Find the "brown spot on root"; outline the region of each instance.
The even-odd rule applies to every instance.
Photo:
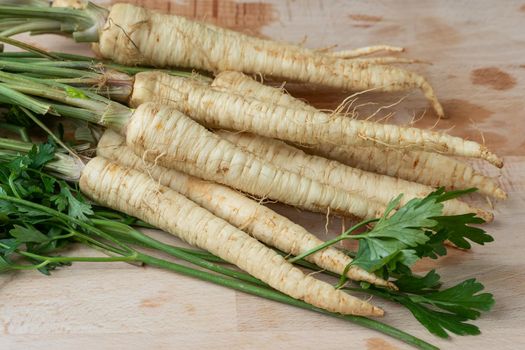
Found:
[[[381,16],[377,16],[361,14],[350,14],[349,17],[353,20],[357,21],[372,22],[379,22],[383,19]]]
[[[381,338],[377,337],[372,337],[374,338],[368,338],[366,341],[366,349],[369,350],[399,350],[399,348],[398,347],[393,345],[387,341]]]
[[[178,15],[193,19],[199,20],[242,32],[247,34],[261,36],[260,32],[262,28],[277,19],[277,14],[272,5],[262,2],[238,2],[231,0],[216,1],[204,0],[191,0],[182,2],[177,0],[112,0],[112,3],[129,3],[166,13]]]
[[[488,67],[484,68],[480,68],[476,69],[471,72],[471,82],[476,85],[484,85],[496,90],[507,90],[513,88],[516,84],[516,80],[512,76],[496,67]]]
[[[521,5],[523,6],[520,6],[519,10],[522,12],[525,12],[525,4]]]

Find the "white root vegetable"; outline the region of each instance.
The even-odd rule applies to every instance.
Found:
[[[403,192],[400,204],[403,205],[413,198],[424,197],[433,191],[431,187],[388,176],[367,172],[344,165],[338,162],[321,157],[309,155],[300,150],[281,141],[266,138],[256,135],[245,133],[236,133],[220,130],[216,134],[253,153],[264,160],[278,167],[335,187],[348,192],[357,193],[378,202],[386,204]],[[457,215],[469,213],[475,213],[486,221],[493,221],[493,215],[481,209],[475,208],[462,201],[456,199],[445,202],[443,211],[444,215]]]
[[[264,136],[298,143],[306,145],[335,144],[347,146],[366,145],[382,145],[394,148],[426,150],[460,156],[482,158],[499,167],[503,164],[501,159],[491,152],[483,145],[445,134],[414,128],[355,120],[341,116],[274,105],[238,95],[224,92],[201,84],[195,84],[189,80],[156,72],[144,72],[136,75],[133,93],[130,102],[132,106],[148,101],[153,101],[173,105],[206,126],[241,131],[247,131]]]
[[[507,193],[498,186],[497,181],[478,172],[468,164],[444,155],[422,151],[410,151],[390,149],[383,147],[339,147],[335,145],[319,145],[312,147],[306,147],[304,151],[339,161],[344,164],[367,171],[391,176],[435,187],[444,187],[449,190],[477,187],[480,193],[500,199],[507,199]],[[308,110],[315,110],[315,108],[277,88],[262,84],[239,72],[224,72],[217,75],[212,83],[215,87],[230,91],[270,103]]]
[[[392,66],[365,64],[289,44],[252,37],[208,24],[192,21],[182,17],[164,14],[127,4],[114,4],[104,26],[99,33],[99,52],[105,57],[126,65],[146,64],[159,67],[180,66],[217,72],[232,70],[242,71],[251,74],[260,74],[282,79],[309,83],[346,90],[358,91],[372,89],[383,91],[400,91],[420,89],[440,117],[444,115],[443,110],[430,84],[420,75]],[[343,57],[350,53],[342,53]]]
[[[97,148],[97,154],[122,166],[132,168],[148,174],[154,180],[180,193],[216,215],[268,245],[275,247],[284,252],[296,256],[322,244],[321,240],[300,226],[283,216],[230,188],[216,183],[207,181],[167,168],[145,162],[134,154],[125,144],[125,139],[112,130],[107,130],[99,141]],[[342,275],[346,266],[351,263],[352,259],[334,247],[329,247],[306,257],[307,260],[326,270]],[[358,281],[365,281],[380,286],[395,288],[392,284],[368,272],[357,266],[351,266],[346,275],[350,279]]]
[[[141,219],[159,228],[179,237],[190,244],[206,250],[237,266],[276,289],[288,295],[329,311],[347,314],[378,316],[383,315],[383,310],[352,296],[335,289],[330,285],[306,275],[279,255],[242,231],[234,227],[170,188],[160,185],[145,174],[129,168],[125,168],[98,157],[90,161],[85,168],[80,180],[80,188],[85,194],[98,203]]]
[[[362,47],[362,48],[346,50],[332,51],[325,52],[321,50],[318,52],[323,52],[328,55],[339,58],[350,59],[368,55],[375,53],[384,51],[387,52],[404,52],[404,47],[398,47],[386,45],[373,45],[375,46]]]
[[[499,199],[507,199],[507,194],[497,183],[493,178],[481,174],[468,164],[453,158],[427,152],[415,151],[402,151],[391,149],[381,149],[373,147],[340,147],[328,145],[320,145],[303,149],[310,153],[336,160],[349,166],[358,168],[368,171],[400,178],[410,181],[414,181],[434,187],[444,187],[449,190],[477,187],[480,193]]]
[[[153,103],[144,103],[137,108],[125,128],[126,143],[134,152],[150,162],[181,171],[204,179],[221,183],[261,198],[269,198],[307,210],[344,215],[351,215],[364,218],[375,218],[386,209],[383,205],[354,194],[348,193],[287,171],[282,170],[264,162],[252,154],[243,150],[209,131],[174,108]]]

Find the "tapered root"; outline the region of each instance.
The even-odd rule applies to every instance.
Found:
[[[403,151],[378,147],[348,147],[344,148],[327,144],[303,149],[307,152],[320,155],[324,157],[334,159],[344,164],[372,172],[401,178],[409,181],[416,182],[434,187],[445,187],[449,190],[477,187],[481,194],[488,195],[498,199],[507,199],[507,193],[499,187],[496,181],[477,172],[469,165],[453,158],[444,155],[419,151]],[[288,94],[281,89],[262,84],[242,73],[238,72],[227,71],[217,75],[212,83],[212,86],[271,104],[287,106],[308,111],[317,112],[314,107]]]
[[[358,49],[346,50],[335,51],[326,53],[328,55],[335,57],[344,59],[348,59],[355,58],[368,55],[379,52],[404,52],[404,47],[398,47],[386,45],[375,45],[373,46],[363,47]]]
[[[230,70],[241,71],[250,74],[259,74],[281,80],[305,83],[348,91],[363,91],[372,89],[385,92],[404,91],[421,88],[429,99],[438,117],[443,117],[443,111],[432,90],[422,77],[408,71],[393,66],[365,64],[289,44],[252,37],[207,24],[191,21],[182,17],[166,15],[127,4],[115,4],[111,9],[107,22],[99,33],[100,53],[104,56],[120,63],[130,65],[145,64],[158,67],[188,67],[215,72]],[[364,53],[375,49],[364,49]]]
[[[423,150],[457,156],[486,159],[501,167],[501,161],[478,143],[442,133],[410,127],[376,123],[364,120],[355,120],[339,115],[333,115],[313,110],[305,110],[270,104],[252,98],[226,92],[220,89],[200,84],[193,84],[190,80],[171,76],[157,72],[143,72],[136,75],[135,87],[130,103],[135,106],[148,101],[171,105],[184,112],[192,118],[209,127],[252,132],[252,133],[306,145],[336,144],[347,146],[369,146],[374,145],[405,150]],[[410,84],[414,81],[413,77],[404,83]],[[393,72],[401,72],[388,67]]]
[[[431,64],[431,62],[426,61],[417,59],[413,59],[400,57],[394,57],[387,56],[383,57],[360,58],[353,59],[353,62],[356,62],[364,64],[375,64],[379,65],[398,64]]]
[[[165,168],[157,164],[147,162],[135,155],[125,144],[125,138],[108,129],[99,141],[97,148],[97,155],[111,160],[119,165],[135,169],[147,174],[156,181],[180,193],[209,211],[266,244],[274,247],[286,253],[296,256],[306,252],[324,243],[314,235],[285,217],[280,215],[269,208],[228,187],[212,182],[206,181],[172,169]],[[345,268],[353,261],[350,257],[334,247],[329,247],[306,257],[307,260],[326,270],[339,274],[344,274]],[[358,281],[365,281],[375,285],[396,289],[393,284],[352,264],[346,275],[350,279]]]
[[[356,194],[342,191],[335,188],[278,168],[261,160],[251,153],[245,151],[212,133],[200,124],[189,118],[177,109],[154,103],[143,103],[136,110],[127,127],[126,134],[126,143],[137,154],[149,161],[211,181],[215,181],[261,198],[269,198],[307,210],[325,213],[329,211],[341,215],[365,218],[374,218],[383,213],[385,206]]]
[[[140,219],[179,237],[190,244],[206,250],[233,264],[276,289],[290,296],[331,312],[368,316],[383,316],[383,310],[355,297],[334,288],[329,284],[306,275],[275,252],[250,236],[219,218],[177,192],[159,184],[148,176],[135,170],[123,167],[97,156],[87,164],[80,180],[80,187],[83,192],[96,202]]]

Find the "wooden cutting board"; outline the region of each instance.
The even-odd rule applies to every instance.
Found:
[[[420,272],[434,267],[450,284],[472,277],[478,278],[497,298],[494,310],[477,321],[483,333],[474,337],[454,337],[450,340],[440,340],[429,334],[405,311],[394,305],[374,300],[389,312],[383,320],[443,348],[472,349],[488,348],[509,349],[525,348],[524,326],[525,322],[525,275],[522,265],[525,243],[523,228],[525,224],[525,30],[525,1],[509,1],[497,3],[489,1],[415,1],[393,2],[277,0],[263,2],[223,0],[180,1],[134,0],[142,5],[211,22],[255,35],[299,43],[312,48],[322,48],[338,44],[337,50],[383,43],[407,47],[406,55],[433,63],[409,67],[426,76],[434,86],[450,119],[437,124],[429,111],[421,116],[428,106],[419,92],[408,94],[373,94],[360,97],[360,104],[374,101],[378,104],[361,107],[362,114],[405,98],[399,105],[378,114],[379,119],[392,110],[391,122],[404,123],[422,117],[415,125],[440,130],[453,128],[450,133],[486,143],[490,148],[505,156],[506,166],[500,171],[478,161],[475,165],[490,175],[498,176],[509,197],[507,201],[494,204],[496,221],[485,227],[497,240],[485,247],[476,247],[470,252],[455,251],[439,261],[426,261],[418,265]],[[404,349],[405,345],[372,331],[344,322],[250,296],[189,278],[151,268],[143,268],[122,264],[76,264],[46,277],[34,272],[0,275],[0,348],[5,349],[175,349],[180,348],[251,349],[255,348]],[[325,217],[279,206],[278,210],[323,238],[340,232],[341,222],[332,218],[325,233]],[[322,108],[335,108],[346,95],[290,85],[290,91]],[[89,53],[89,46],[75,44],[64,38],[45,36],[25,39],[44,47],[68,52]],[[162,235],[165,240],[175,242],[173,238]],[[78,254],[91,254],[86,250],[79,250]]]

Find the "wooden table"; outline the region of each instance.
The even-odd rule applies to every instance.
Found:
[[[444,348],[471,349],[481,348],[516,349],[525,347],[524,327],[525,321],[525,275],[522,264],[525,247],[523,228],[525,224],[525,101],[523,92],[525,87],[525,3],[518,1],[495,2],[487,1],[421,1],[387,2],[299,0],[257,2],[213,1],[208,0],[176,1],[145,0],[137,2],[166,11],[202,19],[257,35],[295,42],[303,42],[308,47],[319,48],[337,44],[342,49],[385,43],[407,47],[407,56],[429,61],[434,64],[410,67],[430,78],[451,120],[439,122],[437,129],[455,128],[450,133],[480,141],[482,134],[487,145],[505,157],[506,164],[502,172],[478,162],[478,166],[488,173],[500,177],[502,185],[509,193],[509,200],[495,204],[496,221],[485,228],[497,238],[495,242],[467,253],[455,251],[443,259],[418,264],[420,270],[436,267],[445,281],[452,283],[472,277],[478,278],[495,296],[497,302],[494,310],[476,322],[484,334],[474,337],[454,337],[450,340],[440,340],[430,335],[405,311],[393,305],[376,302],[388,311],[385,321]],[[351,324],[307,312],[152,268],[140,268],[124,264],[79,264],[54,272],[51,278],[32,272],[0,276],[0,349],[136,349],[217,348],[242,349],[263,348],[391,349],[406,348],[404,344]],[[393,122],[406,123],[426,109],[426,103],[419,92],[408,94],[361,96],[361,102],[376,101],[382,106],[406,97],[394,110]],[[291,86],[292,92],[321,107],[333,108],[346,96],[336,93]],[[280,211],[324,237],[325,217],[280,207]],[[27,39],[44,47],[87,54],[89,48],[60,38],[48,36]],[[415,125],[425,127],[432,126],[435,120],[429,112]],[[334,218],[330,223],[330,235],[340,231],[340,222]]]

